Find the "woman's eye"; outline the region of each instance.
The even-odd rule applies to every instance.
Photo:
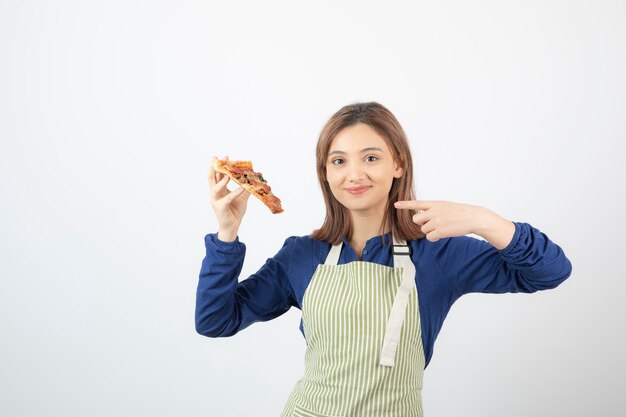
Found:
[[[336,165],[342,164],[344,162],[343,159],[339,158],[336,158],[331,161],[331,164]]]
[[[370,156],[366,156],[365,159],[368,162],[373,162],[378,160],[379,158],[377,156],[371,155]]]

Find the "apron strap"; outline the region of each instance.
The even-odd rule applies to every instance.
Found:
[[[415,287],[415,276],[416,272],[415,267],[411,259],[411,249],[406,243],[406,241],[397,241],[394,236],[393,254],[394,260],[394,267],[402,267],[402,282],[396,294],[387,323],[380,359],[380,365],[384,366],[393,367],[395,354],[400,338],[401,331],[405,316],[410,294]]]
[[[325,262],[325,265],[337,265],[338,263],[339,258],[343,242],[340,242],[339,244],[332,246],[328,255]]]

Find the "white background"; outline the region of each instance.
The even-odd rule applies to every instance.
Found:
[[[208,198],[206,176],[211,155],[254,160],[284,204],[285,214],[273,215],[253,198],[239,236],[249,247],[242,280],[277,252],[287,236],[308,234],[322,223],[323,205],[314,171],[314,146],[323,124],[341,106],[357,101],[379,100],[397,116],[412,142],[418,198],[448,200],[486,206],[506,218],[533,224],[561,246],[573,264],[573,275],[557,289],[533,294],[466,295],[453,306],[435,346],[433,359],[425,373],[424,404],[427,417],[472,416],[617,416],[626,414],[624,280],[626,92],[626,3],[620,0],[444,1],[431,2],[315,1],[68,1],[0,1],[0,416],[277,416],[303,369],[304,341],[298,329],[300,312],[295,309],[272,322],[256,324],[230,339],[209,339],[194,333],[196,279],[204,253],[203,236],[216,228]]]

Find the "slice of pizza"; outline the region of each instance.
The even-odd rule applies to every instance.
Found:
[[[267,182],[263,177],[261,173],[253,171],[252,161],[236,161],[213,159],[212,165],[215,170],[228,176],[243,188],[262,201],[274,214],[283,212],[280,199],[274,195],[270,187]]]

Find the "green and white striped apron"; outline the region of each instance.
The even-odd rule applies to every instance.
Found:
[[[415,268],[411,261],[406,243],[394,241],[394,267],[359,261],[337,265],[342,244],[333,246],[324,264],[318,266],[303,297],[302,320],[307,342],[304,376],[296,385],[286,405],[281,417],[423,417],[421,394],[425,360],[423,351],[417,293],[415,285]]]

